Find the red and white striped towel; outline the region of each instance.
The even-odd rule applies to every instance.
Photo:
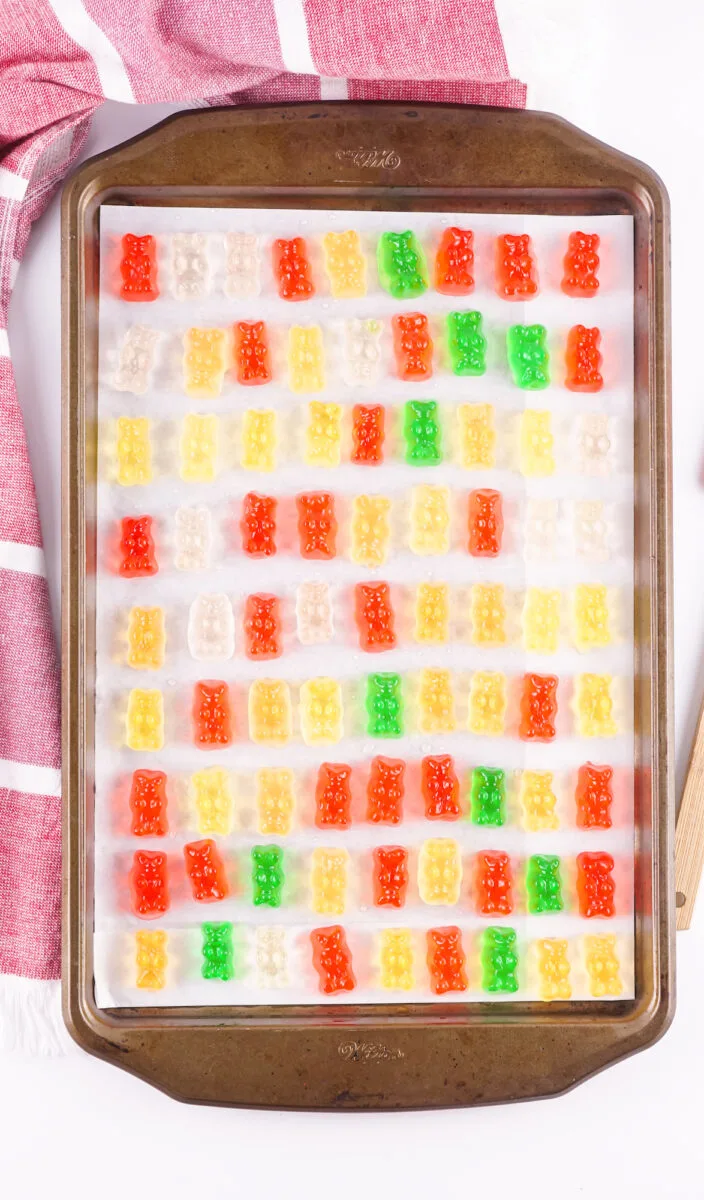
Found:
[[[230,0],[131,0],[4,0],[0,6],[0,977],[0,1041],[49,1049],[56,1043],[55,981],[60,975],[60,774],[59,681],[34,489],[6,334],[12,285],[32,227],[80,152],[93,113],[105,98],[135,104],[162,101],[217,104],[330,99],[440,101],[516,107],[525,106],[525,85],[510,77],[493,0],[261,0],[256,4]]]

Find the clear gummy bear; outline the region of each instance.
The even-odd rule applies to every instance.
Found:
[[[183,301],[199,299],[205,296],[208,286],[208,276],[209,272],[207,252],[207,239],[205,234],[191,233],[178,233],[172,237],[172,266],[173,290],[176,298]]]
[[[343,350],[343,380],[349,386],[372,386],[379,380],[381,361],[381,348],[380,344],[382,328],[381,321],[373,318],[363,319],[354,318],[345,322]]]
[[[210,555],[212,540],[211,517],[209,510],[204,507],[193,508],[181,507],[175,513],[175,568],[184,571],[205,571],[210,565]]]
[[[288,972],[288,960],[285,928],[276,926],[261,926],[256,929],[255,940],[255,954],[258,983],[258,987],[286,987],[289,981]]]
[[[142,325],[136,325],[129,328],[121,344],[116,372],[113,378],[113,387],[118,391],[142,395],[147,391],[154,360],[154,351],[159,338],[158,331]]]
[[[225,593],[201,593],[191,604],[188,622],[188,646],[192,657],[199,661],[215,661],[229,659],[234,654],[234,617],[231,602]]]
[[[604,503],[600,500],[575,501],[574,510],[574,534],[575,552],[578,557],[594,561],[605,561],[610,557],[609,534],[609,525],[606,519]]]
[[[550,499],[531,499],[527,501],[525,524],[525,551],[527,557],[535,559],[553,559],[555,554],[557,535],[557,520],[558,516],[557,501]]]
[[[579,424],[578,443],[580,470],[585,475],[596,476],[608,474],[611,468],[611,451],[612,445],[609,433],[609,416],[603,413],[586,413],[581,416]]]
[[[230,298],[245,298],[258,295],[260,291],[259,266],[259,240],[256,235],[243,233],[229,233],[225,235],[226,251],[226,268],[225,291]]]
[[[304,645],[320,644],[331,640],[334,634],[329,586],[326,582],[308,581],[299,585],[296,597],[296,616],[298,640]]]

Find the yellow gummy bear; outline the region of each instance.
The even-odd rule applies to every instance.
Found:
[[[163,696],[160,690],[135,688],[129,692],[126,722],[126,743],[129,748],[136,751],[154,751],[163,749],[164,739],[164,727]]]
[[[546,410],[527,409],[521,415],[520,438],[520,470],[524,476],[545,476],[552,475],[556,469],[553,450],[554,440],[551,430],[551,413]]]
[[[388,497],[361,495],[353,498],[351,530],[351,560],[359,565],[370,567],[380,566],[386,561],[390,538],[390,526],[389,517],[391,502]]]
[[[259,410],[247,409],[243,415],[242,435],[241,466],[246,470],[269,472],[274,470],[276,465],[277,429],[277,419],[275,410]]]
[[[330,282],[331,296],[336,299],[361,297],[366,295],[366,262],[361,246],[359,234],[354,229],[342,232],[328,232],[322,239],[325,258],[325,268]]]
[[[540,978],[540,989],[541,999],[545,1001],[566,1000],[571,997],[572,991],[569,978],[570,974],[570,964],[567,954],[568,944],[566,939],[546,938],[537,941],[536,946],[538,954],[538,970]]]
[[[295,394],[323,391],[325,385],[323,340],[320,325],[306,326],[292,326],[289,332],[288,347],[289,386]]]
[[[561,596],[559,590],[531,587],[527,589],[523,614],[523,631],[525,650],[541,653],[554,653],[558,650],[560,631],[560,614]]]
[[[494,407],[489,404],[463,404],[458,407],[457,412],[459,427],[459,439],[461,463],[465,468],[472,469],[494,468],[496,461],[495,455],[496,435],[494,424]]]
[[[615,736],[617,732],[617,725],[613,715],[613,702],[611,694],[612,675],[587,674],[576,675],[575,684],[574,706],[577,717],[577,727],[579,735],[585,737],[608,737]]]
[[[127,661],[129,666],[135,669],[160,669],[164,664],[165,642],[164,613],[162,607],[133,607],[129,612],[127,633],[128,649]]]
[[[420,898],[424,903],[434,905],[455,905],[459,900],[462,875],[462,862],[459,844],[452,838],[432,838],[422,843],[418,863],[418,889]]]
[[[580,584],[575,588],[574,599],[574,639],[577,649],[582,652],[600,648],[610,645],[612,641],[607,600],[607,589],[605,585],[591,584]]]
[[[282,680],[268,679],[258,679],[250,685],[248,700],[248,714],[250,737],[254,743],[268,745],[284,745],[292,738],[292,721],[290,691],[288,683]]]
[[[211,414],[188,413],[184,418],[180,446],[181,461],[180,466],[180,476],[185,482],[206,483],[214,481],[216,474],[218,430],[218,416]]]
[[[447,584],[422,583],[417,586],[415,612],[415,640],[419,642],[444,643],[449,639],[449,590]]]
[[[380,984],[383,989],[409,991],[414,986],[412,933],[409,929],[383,929],[380,935]]]
[[[306,745],[329,744],[339,742],[343,735],[343,708],[341,687],[337,680],[326,677],[318,677],[302,684],[300,690],[300,710],[302,737]]]
[[[291,830],[292,820],[295,804],[293,771],[287,768],[262,768],[257,772],[256,783],[256,798],[258,817],[258,829],[261,834],[287,835]]]
[[[123,486],[143,485],[151,482],[153,478],[151,459],[150,422],[147,417],[120,417],[117,421],[117,482]]]
[[[229,772],[223,768],[213,766],[194,773],[191,777],[191,790],[198,821],[198,830],[202,835],[214,834],[227,835],[231,831],[233,810],[233,796]]]
[[[306,444],[305,461],[309,466],[334,467],[339,465],[341,460],[341,423],[342,409],[339,404],[311,401],[308,406],[309,418],[306,433]]]
[[[314,912],[321,914],[342,914],[345,909],[349,855],[345,849],[334,849],[319,847],[313,851],[311,877],[311,907]]]
[[[477,671],[473,673],[470,683],[468,728],[470,732],[481,735],[498,736],[504,732],[504,720],[507,702],[506,691],[506,676],[500,672]]]
[[[135,933],[136,949],[136,986],[141,989],[152,990],[160,990],[164,988],[167,962],[166,946],[167,942],[167,934],[163,931],[152,931],[140,930]]]
[[[556,797],[553,788],[553,772],[538,770],[524,770],[521,775],[520,792],[520,801],[524,816],[524,827],[531,832],[533,832],[559,828],[559,820],[555,811]]]
[[[589,978],[590,992],[593,997],[619,996],[623,990],[619,961],[616,949],[616,936],[612,934],[606,935],[589,935],[584,938],[585,948],[585,965]]]
[[[505,628],[506,616],[505,589],[503,584],[473,584],[470,593],[470,612],[472,629],[471,640],[474,645],[489,647],[497,647],[505,644],[507,639]]]
[[[450,494],[448,488],[436,485],[422,484],[413,488],[411,502],[411,525],[410,548],[416,555],[439,555],[448,554],[450,547]]]
[[[187,395],[193,398],[217,398],[221,393],[226,365],[226,335],[224,330],[211,328],[190,328],[184,336],[184,356],[183,360],[184,380],[184,389]]]
[[[420,673],[420,682],[418,700],[418,723],[419,731],[428,734],[453,732],[456,728],[454,701],[452,686],[451,673],[448,669],[424,668]]]

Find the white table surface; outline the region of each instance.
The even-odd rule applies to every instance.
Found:
[[[388,1189],[394,1200],[491,1195],[495,1187],[520,1197],[658,1198],[704,1196],[704,1154],[700,1074],[704,1069],[704,898],[689,933],[678,935],[678,1010],[672,1029],[654,1048],[613,1067],[559,1099],[500,1108],[391,1115],[344,1114],[326,1115],[216,1110],[179,1105],[141,1082],[78,1051],[56,1060],[0,1057],[0,1194],[25,1198],[161,1196],[176,1200],[194,1195],[304,1198],[357,1196],[363,1186],[375,1198]],[[673,209],[676,741],[678,783],[682,777],[703,688],[704,634],[701,553],[704,512],[704,395],[701,329],[704,187],[700,91],[703,26],[699,0],[594,0],[568,16],[566,0],[540,0],[541,24],[531,32],[531,0],[523,0],[520,21],[506,37],[514,74],[538,81],[529,103],[559,112],[591,133],[652,165],[669,187]],[[59,205],[56,199],[35,228],[11,306],[10,339],[37,484],[55,615],[59,604],[60,377],[59,264]],[[84,155],[91,155],[141,131],[173,109],[166,106],[136,109],[107,103],[96,116]],[[498,11],[515,12],[509,0],[499,0]]]

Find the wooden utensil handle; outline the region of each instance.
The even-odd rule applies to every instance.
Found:
[[[700,713],[692,748],[683,794],[676,825],[675,848],[676,925],[677,930],[689,929],[704,862],[704,704]]]

